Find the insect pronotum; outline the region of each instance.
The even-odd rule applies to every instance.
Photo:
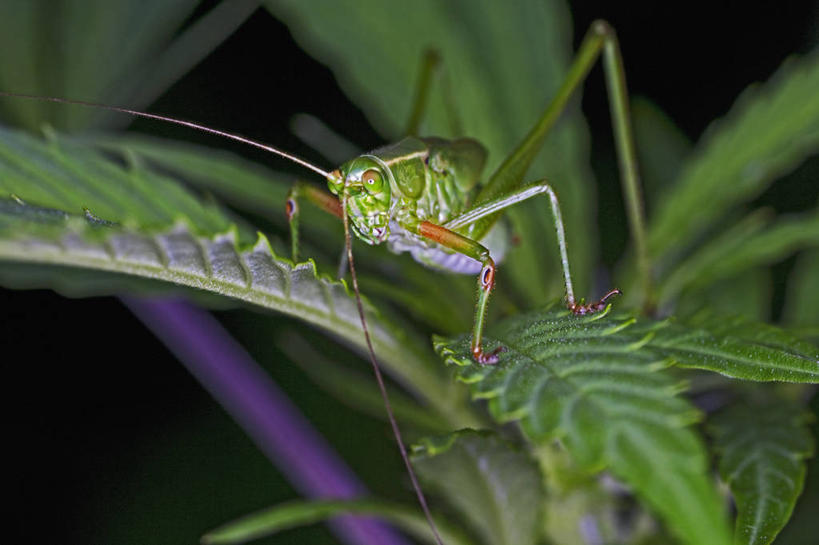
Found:
[[[520,144],[506,158],[485,184],[479,184],[487,152],[479,142],[465,137],[452,140],[416,135],[422,118],[432,71],[439,60],[436,54],[426,55],[408,128],[408,136],[398,142],[355,157],[329,172],[280,149],[237,135],[179,119],[117,107],[67,99],[0,92],[0,96],[26,98],[95,107],[181,125],[263,149],[321,175],[327,181],[329,193],[304,182],[295,183],[284,206],[290,224],[293,261],[299,258],[299,198],[305,199],[344,222],[345,246],[362,326],[372,366],[397,443],[419,501],[438,544],[442,543],[409,459],[387,395],[362,308],[351,243],[351,234],[371,245],[386,243],[393,253],[409,252],[415,260],[426,266],[454,273],[477,274],[478,290],[470,350],[476,362],[486,365],[497,364],[502,347],[486,352],[482,343],[487,305],[496,280],[496,262],[503,256],[505,241],[493,235],[493,230],[503,210],[543,193],[549,197],[560,252],[568,309],[578,315],[600,312],[620,290],[614,288],[597,301],[586,305],[574,295],[562,218],[556,193],[545,179],[523,186],[523,178],[547,134],[602,52],[621,175],[630,206],[636,207],[630,218],[641,274],[647,277],[636,159],[629,117],[625,78],[619,47],[613,29],[604,21],[595,21],[587,33],[561,87]]]

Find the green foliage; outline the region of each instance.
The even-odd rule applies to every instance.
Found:
[[[419,473],[461,518],[440,525],[447,543],[471,543],[466,528],[482,543],[535,544],[591,519],[609,524],[606,539],[614,543],[665,542],[665,530],[682,543],[720,545],[732,541],[709,464],[709,453],[696,424],[703,419],[715,439],[720,471],[738,507],[734,543],[769,543],[788,520],[801,490],[812,441],[799,403],[781,400],[731,407],[712,418],[688,399],[688,382],[714,384],[723,397],[746,392],[736,381],[819,383],[819,349],[804,339],[819,339],[819,263],[817,210],[777,217],[768,208],[750,212],[742,207],[817,151],[819,137],[819,55],[788,61],[769,82],[748,89],[723,120],[717,121],[694,147],[660,108],[644,101],[633,108],[652,211],[649,234],[662,316],[675,311],[681,319],[649,319],[618,301],[619,314],[576,317],[563,310],[516,313],[562,294],[546,201],[513,213],[513,228],[525,242],[507,256],[492,303],[498,313],[515,315],[489,329],[486,342],[508,348],[495,367],[472,363],[468,336],[434,341],[460,383],[446,379],[421,332],[464,332],[475,279],[453,280],[419,270],[407,260],[357,246],[375,350],[394,378],[429,406],[419,410],[406,394],[394,400],[398,418],[415,429],[442,432],[468,425],[491,428],[421,440],[413,458]],[[213,149],[110,133],[71,139],[49,129],[45,140],[2,128],[0,141],[0,285],[19,288],[49,287],[74,296],[183,291],[212,306],[244,304],[297,317],[361,349],[363,341],[354,302],[345,284],[318,273],[313,262],[294,264],[271,249],[285,246],[269,231],[284,227],[283,202],[292,178]],[[560,2],[521,1],[515,10],[493,0],[397,3],[328,0],[308,3],[287,0],[265,3],[312,55],[324,62],[382,135],[401,136],[423,50],[433,47],[445,62],[434,83],[424,134],[464,134],[481,140],[491,151],[486,177],[524,135],[563,78],[571,55],[567,8]],[[204,15],[194,2],[122,2],[106,13],[106,35],[94,37],[70,30],[86,6],[67,0],[43,28],[34,24],[39,3],[20,3],[0,16],[0,90],[37,92],[124,105],[146,105],[250,13],[254,2],[223,2]],[[550,178],[560,195],[578,292],[586,293],[594,273],[596,236],[588,205],[595,200],[588,159],[587,130],[574,103],[550,137],[526,179]],[[387,518],[420,540],[431,540],[417,509],[374,501],[292,503],[259,512],[204,536],[207,543],[234,543],[350,512]],[[366,412],[377,411],[379,400],[371,383],[290,336],[271,340],[306,368],[319,386]],[[107,113],[42,103],[4,101],[10,120],[38,129],[44,112],[58,113],[66,127],[111,123]],[[784,307],[785,330],[753,320],[771,310],[770,266],[806,248],[813,249],[797,258]],[[337,222],[305,207],[305,238],[334,260],[341,244]],[[631,533],[616,525],[625,510],[644,522],[656,513],[666,528],[648,523]],[[21,67],[65,74],[64,81],[41,88],[38,75]],[[49,35],[70,36],[63,56],[51,50]],[[38,28],[31,38],[19,39],[18,29]],[[638,506],[623,503],[626,492],[640,499]],[[354,32],[337,35],[339,19]],[[562,513],[564,520],[544,519],[545,512]],[[609,473],[629,488],[611,486]],[[796,383],[790,398],[806,395]],[[620,263],[626,283],[630,264]],[[745,315],[725,317],[728,308]],[[467,388],[476,404],[463,399]]]
[[[815,91],[819,86],[819,53],[785,63],[767,84],[748,88],[724,119],[714,123],[703,137],[670,190],[666,193],[649,229],[649,248],[655,256],[666,260],[709,228],[734,206],[748,201],[815,152],[819,142],[819,103]]]
[[[661,305],[677,298],[683,290],[712,285],[723,278],[732,278],[743,271],[754,267],[776,263],[800,249],[819,246],[819,212],[797,217],[789,217],[772,223],[767,220],[765,210],[751,215],[704,244],[681,263],[662,281],[660,299]]]
[[[519,419],[528,437],[537,443],[560,439],[575,460],[591,472],[608,468],[626,482],[666,519],[667,524],[686,543],[728,543],[728,534],[719,500],[706,475],[706,457],[703,445],[688,426],[699,418],[698,411],[677,394],[686,386],[663,369],[671,363],[669,359],[643,347],[651,337],[637,324],[638,335],[628,334],[634,320],[630,318],[609,319],[602,315],[578,318],[564,309],[543,313],[530,313],[514,317],[492,328],[486,339],[507,349],[496,366],[482,366],[472,363],[468,338],[436,341],[436,349],[448,363],[456,366],[456,378],[470,385],[474,398],[489,400],[489,411],[499,423]]]
[[[715,447],[720,456],[719,469],[722,479],[730,486],[738,511],[734,543],[738,545],[765,545],[770,544],[788,521],[804,485],[806,470],[805,459],[814,454],[813,440],[807,426],[810,414],[801,407],[782,399],[774,399],[758,405],[737,404],[717,415],[711,423],[710,428],[716,440]]]
[[[133,228],[161,229],[170,227],[179,221],[185,221],[198,232],[211,235],[228,231],[240,220],[231,216],[220,206],[197,197],[178,183],[154,171],[135,163],[126,169],[87,145],[76,144],[50,133],[46,141],[32,137],[23,132],[0,128],[0,192],[4,197],[15,196],[28,203],[76,214],[88,210],[97,217]],[[251,243],[256,237],[254,230],[241,221],[237,226],[236,234],[240,243]]]
[[[802,327],[806,335],[811,337],[815,340],[819,340],[819,251],[815,250],[802,255],[795,266],[790,284],[790,290],[786,307],[787,321],[793,326]]]
[[[413,462],[421,478],[432,489],[437,489],[483,539],[483,543],[503,545],[534,545],[538,540],[543,499],[542,476],[536,463],[530,456],[490,433],[463,430],[454,434],[423,439],[413,452]]]
[[[727,316],[715,314],[706,311],[687,320],[685,324],[668,324],[657,329],[651,327],[653,334],[648,346],[658,354],[672,359],[680,367],[710,370],[734,378],[757,381],[773,381],[815,383],[819,382],[819,348],[798,338],[779,328],[750,320],[741,316]]]

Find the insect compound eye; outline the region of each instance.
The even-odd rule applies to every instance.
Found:
[[[365,171],[361,178],[365,188],[370,193],[377,193],[381,191],[383,187],[383,178],[380,172],[374,169]]]

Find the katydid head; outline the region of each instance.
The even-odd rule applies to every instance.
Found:
[[[388,166],[376,157],[368,155],[362,155],[347,162],[327,176],[329,190],[340,198],[345,205],[347,216],[354,231],[359,238],[371,245],[383,243],[389,236],[389,230],[391,199],[391,172]]]

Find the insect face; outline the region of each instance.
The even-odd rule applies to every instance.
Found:
[[[362,156],[349,161],[328,176],[328,187],[332,193],[339,196],[346,205],[346,211],[352,227],[357,236],[369,244],[379,244],[387,240],[389,233],[391,194],[390,173],[389,168],[374,157]]]

